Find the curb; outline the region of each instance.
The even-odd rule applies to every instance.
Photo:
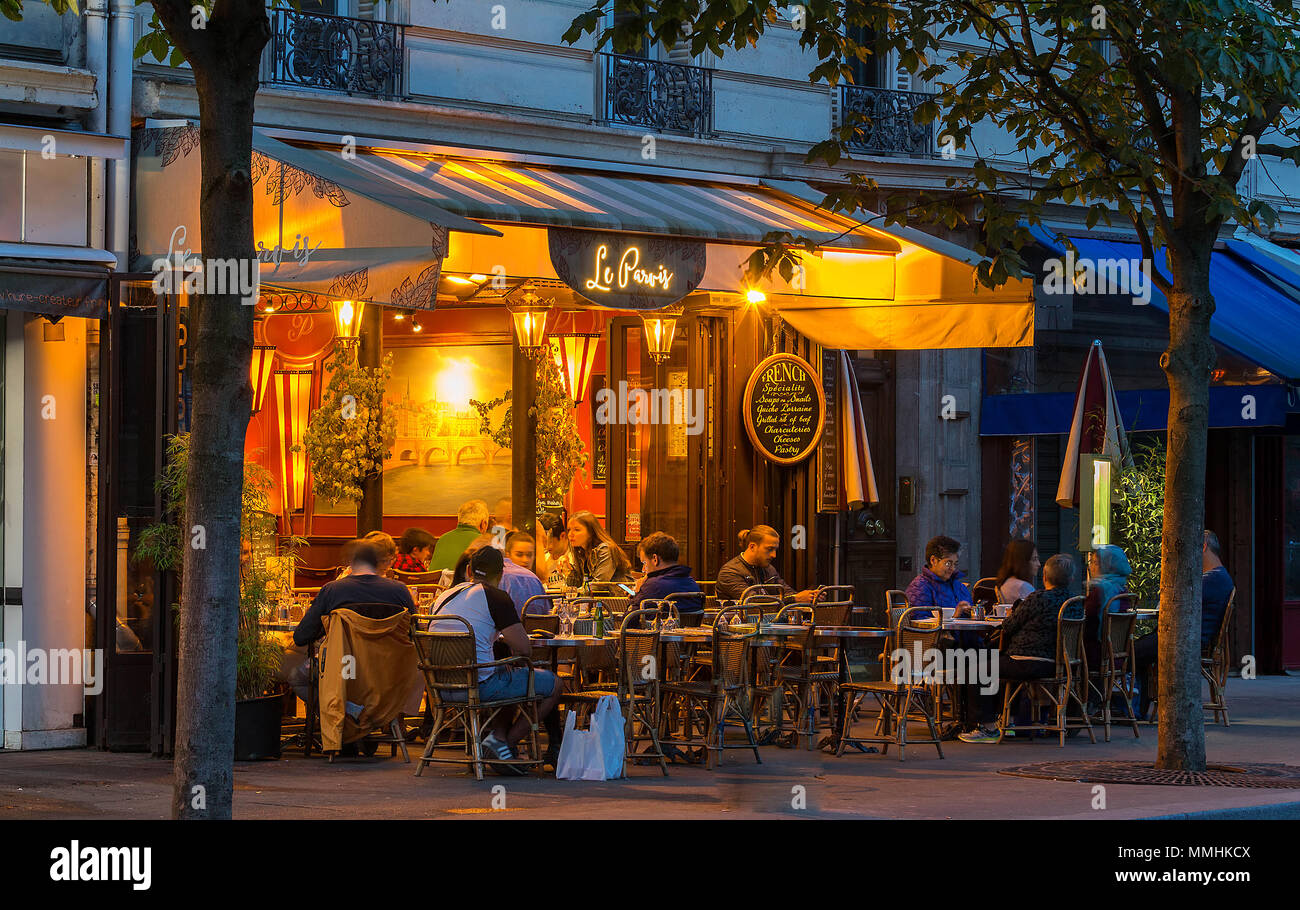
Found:
[[[1146,816],[1143,820],[1255,820],[1300,819],[1300,800],[1281,803],[1244,807],[1218,809],[1157,816]]]

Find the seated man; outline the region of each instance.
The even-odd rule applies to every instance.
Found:
[[[1069,597],[1074,568],[1073,558],[1065,554],[1056,554],[1043,565],[1044,590],[1035,591],[1018,601],[1001,626],[1002,643],[998,658],[998,678],[1013,686],[1020,680],[1049,677],[1054,675],[1058,617],[1062,606]],[[988,732],[975,723],[979,709],[977,685],[963,686],[967,703],[966,716],[970,719],[969,730],[958,735],[962,741],[981,743],[998,741],[998,734]],[[1081,608],[1076,604],[1075,618],[1082,616]],[[1002,698],[1001,688],[995,697]]]
[[[287,652],[281,668],[280,678],[289,683],[306,703],[310,670],[306,648],[324,635],[322,617],[336,609],[348,608],[374,619],[387,618],[404,609],[414,614],[415,606],[407,587],[399,582],[382,577],[377,571],[383,560],[378,547],[371,541],[359,538],[344,545],[342,556],[351,569],[348,575],[323,585],[293,633],[294,648]]]
[[[475,538],[487,532],[489,527],[489,517],[487,503],[480,499],[464,502],[457,511],[458,524],[454,529],[444,534],[438,539],[428,564],[428,571],[440,571],[452,569],[461,555]]]
[[[432,555],[435,544],[435,539],[432,534],[421,528],[408,528],[403,534],[398,545],[398,553],[393,564],[395,570],[408,573],[420,573],[428,571],[427,567]]]
[[[482,664],[494,662],[493,645],[499,635],[514,655],[531,657],[532,645],[521,623],[518,611],[508,595],[500,588],[505,562],[499,550],[485,545],[469,560],[472,580],[444,593],[435,612],[459,616],[469,623],[474,633],[477,662]],[[548,739],[544,762],[553,766],[558,758],[561,733],[558,714],[554,710],[563,691],[557,677],[549,671],[538,669],[534,671],[534,692],[543,699],[538,703],[538,717],[546,727]],[[518,666],[479,669],[479,699],[484,702],[522,696],[526,693],[528,668]],[[495,726],[483,738],[482,743],[489,752],[504,760],[515,759],[517,744],[529,730],[529,722],[521,711],[507,730],[505,717],[498,715]],[[520,766],[495,766],[503,773],[525,774]],[[466,694],[462,691],[449,694],[458,697],[450,700],[465,700]]]
[[[926,565],[907,587],[906,594],[907,604],[912,607],[928,607],[955,608],[955,616],[961,615],[970,610],[972,603],[972,594],[961,580],[965,575],[957,569],[960,543],[950,537],[939,535],[927,542],[925,551]],[[933,611],[922,611],[913,615],[917,620],[933,618]]]
[[[525,532],[515,532],[506,539],[506,552],[511,557],[505,560],[500,586],[510,597],[521,616],[525,605],[532,596],[545,593],[544,585],[531,570],[530,565],[521,564],[515,557],[516,553],[520,554],[520,560],[527,556],[527,562],[531,564],[532,554],[534,545],[532,537]],[[532,606],[533,612],[548,612],[548,604],[544,601],[537,601]]]
[[[655,532],[638,543],[638,555],[645,574],[637,583],[636,592],[629,602],[629,611],[638,609],[643,601],[665,599],[669,594],[684,593],[701,593],[701,589],[692,576],[690,567],[679,563],[680,549],[674,537],[661,532]],[[685,598],[675,601],[679,613],[693,613],[702,612],[704,608],[704,597]]]
[[[516,528],[513,522],[513,513],[512,500],[509,496],[499,500],[496,505],[490,521],[491,529],[494,533],[498,533],[497,528],[503,529],[507,533],[514,532]]]
[[[811,602],[816,592],[808,589],[797,593],[780,576],[771,563],[776,555],[780,537],[774,529],[765,525],[759,525],[754,528],[741,531],[738,539],[744,552],[725,563],[717,576],[716,595],[719,600],[739,600],[745,590],[752,585],[765,584],[778,585],[782,590],[784,597],[802,603]]]
[[[1235,584],[1221,561],[1220,543],[1215,533],[1207,528],[1203,535],[1202,562],[1202,605],[1201,646],[1203,651],[1210,645],[1221,623]],[[1149,711],[1151,699],[1158,687],[1158,633],[1153,631],[1136,640],[1134,647],[1135,687],[1139,690],[1138,717],[1143,719]],[[1151,685],[1146,686],[1149,672]]]

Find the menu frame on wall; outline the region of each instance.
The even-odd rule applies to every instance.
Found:
[[[803,462],[817,450],[822,440],[822,434],[826,418],[826,403],[822,383],[822,371],[814,369],[810,363],[797,355],[788,353],[779,353],[768,357],[758,364],[747,381],[742,398],[742,413],[747,434],[756,451],[769,462],[784,466],[791,466]],[[760,436],[754,420],[756,390],[760,392],[759,383],[765,381],[765,372],[782,363],[789,363],[803,371],[805,384],[815,400],[817,413],[815,426],[811,426],[807,434],[807,440],[794,456],[782,456],[773,451]]]

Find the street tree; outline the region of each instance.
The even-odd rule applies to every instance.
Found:
[[[799,28],[799,42],[815,62],[808,79],[832,83],[853,78],[850,63],[895,51],[900,67],[934,84],[937,96],[914,110],[916,121],[934,124],[947,145],[963,152],[970,167],[942,192],[882,193],[874,180],[856,173],[824,200],[827,207],[887,223],[977,227],[978,281],[993,287],[1027,271],[1022,252],[1033,240],[1030,230],[1054,206],[1075,204],[1086,210],[1086,225],[1121,223],[1131,226],[1169,308],[1169,344],[1160,359],[1170,391],[1161,561],[1157,768],[1202,771],[1206,764],[1200,673],[1200,578],[1210,374],[1216,360],[1208,326],[1215,308],[1209,279],[1211,251],[1222,232],[1241,226],[1264,231],[1278,216],[1265,202],[1247,198],[1240,185],[1248,167],[1300,166],[1296,114],[1300,97],[1300,17],[1290,0],[1138,0],[1122,3],[1075,0],[980,2],[973,0],[808,0],[792,5],[768,0],[619,0],[617,25],[609,26],[614,0],[600,0],[573,21],[566,40],[598,32],[600,46],[632,47],[646,34],[669,47],[686,41],[694,54],[709,50],[718,56],[759,43],[772,27]],[[814,248],[805,238],[772,234],[749,263],[755,274],[775,269],[788,281],[801,251]],[[831,138],[813,147],[808,158],[834,166],[865,123],[852,115]],[[980,148],[976,133],[991,125],[1000,128],[1004,146]],[[949,52],[956,41],[972,49]]]
[[[252,392],[249,375],[253,338],[254,307],[245,305],[238,294],[200,294],[190,296],[190,371],[192,386],[190,449],[186,494],[185,539],[202,539],[205,546],[184,548],[178,650],[177,712],[173,769],[173,817],[185,819],[230,819],[233,799],[233,756],[241,503],[244,440],[251,413]],[[262,50],[271,33],[265,0],[147,0],[152,7],[151,28],[136,47],[137,58],[148,53],[175,66],[187,61],[193,75],[199,110],[199,147],[201,154],[200,221],[203,258],[255,263],[251,169],[253,116]],[[12,20],[21,19],[23,0],[0,0],[0,12]],[[75,0],[44,0],[61,14],[78,14]]]

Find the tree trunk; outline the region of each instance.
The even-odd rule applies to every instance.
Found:
[[[183,533],[185,546],[178,654],[177,726],[175,739],[173,817],[187,819],[228,819],[232,816],[234,712],[238,615],[240,530],[244,440],[251,409],[249,369],[253,339],[253,309],[237,294],[203,295],[191,300],[192,424]],[[251,171],[251,139],[260,52],[270,32],[264,7],[246,1],[222,6],[225,17],[210,19],[205,30],[190,30],[189,9],[158,12],[169,33],[186,52],[194,73],[200,113],[201,188],[200,219],[203,258],[255,263]]]
[[[1200,673],[1201,577],[1208,415],[1208,381],[1216,356],[1208,333],[1213,304],[1209,288],[1208,269],[1212,238],[1204,246],[1204,257],[1171,252],[1174,288],[1170,296],[1170,343],[1161,360],[1169,385],[1168,442],[1161,555],[1159,631],[1158,743],[1156,767],[1163,770],[1205,770],[1206,761]]]

